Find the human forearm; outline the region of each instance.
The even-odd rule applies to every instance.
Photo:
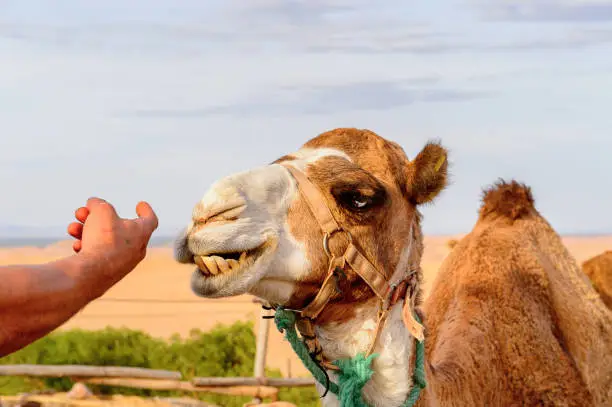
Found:
[[[43,265],[25,265],[0,267],[0,357],[19,349],[38,339],[58,327],[69,319],[91,301],[101,295],[108,285],[91,280],[100,274],[93,270],[97,266],[95,261],[90,260],[87,256],[76,255]]]
[[[132,220],[119,218],[114,209],[108,202],[95,198],[89,198],[86,207],[81,207],[74,213],[78,222],[70,223],[68,233],[76,239],[72,247],[78,254],[46,264],[0,267],[0,358],[23,347],[40,338],[64,323],[91,301],[100,296],[134,269],[145,256],[148,242],[158,223],[157,217],[148,203],[142,201],[135,207],[139,218]]]

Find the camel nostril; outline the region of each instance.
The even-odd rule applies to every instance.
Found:
[[[205,226],[213,223],[217,225],[230,222],[236,221],[241,213],[246,209],[246,204],[242,201],[238,202],[230,203],[225,203],[221,205],[215,205],[205,209],[198,210],[199,213],[194,216],[193,221],[194,229],[200,229]]]
[[[217,216],[212,218],[204,219],[199,219],[194,222],[194,226],[190,234],[194,234],[202,229],[208,226],[218,226],[224,224],[231,223],[238,220],[238,216],[229,218],[224,216]]]

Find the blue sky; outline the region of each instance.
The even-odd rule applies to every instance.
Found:
[[[132,217],[137,200],[149,200],[160,217],[159,235],[172,234],[185,224],[194,204],[214,180],[230,173],[266,163],[297,148],[312,136],[336,127],[365,127],[401,144],[409,156],[414,156],[428,139],[439,139],[451,150],[452,183],[435,204],[424,209],[426,233],[462,233],[473,227],[482,188],[500,177],[517,179],[532,186],[538,208],[561,233],[612,232],[610,175],[612,171],[612,0],[466,0],[394,1],[328,0],[170,1],[150,0],[64,1],[0,0],[0,183],[4,195],[0,202],[0,225],[30,226],[61,235],[76,208],[92,195],[101,196],[115,204],[122,216]]]

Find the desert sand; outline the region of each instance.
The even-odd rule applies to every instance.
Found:
[[[186,336],[192,328],[207,330],[219,323],[230,324],[239,320],[254,320],[256,333],[261,315],[261,307],[254,303],[251,296],[242,296],[219,300],[210,300],[197,297],[190,291],[189,280],[194,267],[177,263],[173,260],[171,247],[154,247],[149,249],[147,257],[134,271],[99,299],[93,302],[59,329],[81,328],[86,329],[101,329],[108,326],[132,328],[145,331],[155,336],[167,338],[176,333]],[[63,241],[44,248],[27,247],[13,248],[0,248],[0,265],[21,264],[34,264],[53,260],[71,254],[71,242]],[[268,349],[267,366],[281,370],[284,375],[303,376],[308,374],[289,346],[271,321]],[[447,246],[448,240],[462,236],[431,236],[425,238],[425,251],[422,263],[425,277],[424,286],[425,296],[429,292],[432,282],[441,263],[450,250]],[[576,237],[568,236],[563,239],[569,250],[579,263],[606,250],[612,249],[612,236],[594,237]]]

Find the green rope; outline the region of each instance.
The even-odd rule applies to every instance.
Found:
[[[372,361],[378,355],[374,354],[366,358],[362,353],[353,358],[335,361],[334,364],[340,368],[340,372],[338,376],[338,384],[329,381],[323,369],[312,358],[305,343],[299,339],[296,329],[296,317],[294,312],[278,307],[275,314],[275,322],[279,331],[283,333],[293,349],[305,366],[322,386],[329,386],[329,390],[338,397],[341,407],[369,407],[363,399],[362,394],[363,387],[371,377],[373,373],[371,366]],[[421,390],[426,387],[426,382],[424,368],[424,343],[417,340],[415,349],[416,357],[413,378],[413,386],[406,401],[401,407],[413,407],[419,397]],[[415,314],[416,320],[421,323],[419,316]]]
[[[372,361],[377,355],[373,354],[367,358],[362,354],[358,354],[355,358],[339,360],[334,363],[342,370],[339,376],[339,384],[340,392],[338,396],[341,407],[369,407],[367,403],[363,400],[362,394],[362,390],[367,381],[371,378],[373,371],[370,366]]]
[[[415,405],[419,397],[421,390],[426,387],[426,382],[424,366],[425,353],[424,348],[424,341],[416,340],[415,355],[415,363],[413,377],[413,386],[406,401],[402,407],[411,407]],[[414,313],[415,319],[420,323],[422,323],[417,313]]]
[[[285,334],[285,336],[289,343],[304,365],[321,385],[327,387],[329,384],[329,390],[333,393],[337,395],[339,391],[338,385],[328,380],[326,374],[323,370],[312,358],[305,343],[299,339],[295,328],[296,318],[295,313],[291,311],[285,310],[279,307],[276,311],[275,316],[275,322],[280,332]]]

